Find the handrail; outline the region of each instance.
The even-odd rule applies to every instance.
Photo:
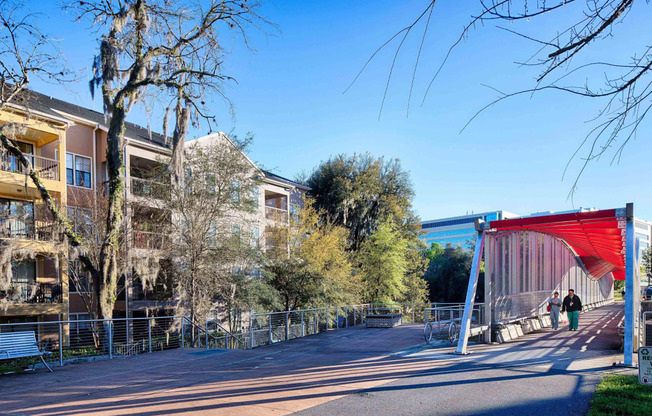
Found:
[[[225,328],[220,324],[217,321],[213,320],[214,321],[209,321],[213,323],[221,330],[226,334],[231,337],[237,341],[246,348],[247,344],[246,341],[245,341],[241,339]],[[208,324],[209,320],[208,322],[207,320],[207,326]]]

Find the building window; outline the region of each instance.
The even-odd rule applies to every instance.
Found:
[[[234,204],[239,204],[240,202],[240,186],[239,182],[235,180],[231,182],[231,199]]]
[[[258,227],[252,227],[251,230],[251,247],[255,249],[259,247],[260,231]]]
[[[71,321],[70,326],[70,336],[78,336],[82,335],[84,331],[88,331],[91,329],[90,322],[83,322],[90,319],[90,315],[87,313],[70,313],[69,316],[69,321]],[[76,322],[81,320],[82,322]]]
[[[91,173],[92,159],[87,157],[66,153],[66,176],[67,184],[87,188],[92,188]]]
[[[91,281],[90,274],[83,266],[79,261],[75,260],[68,263],[69,267],[68,273],[69,275],[69,288],[70,293],[90,293],[90,285]]]
[[[84,236],[88,237],[92,235],[92,211],[87,208],[83,208],[68,206],[67,209],[67,217],[71,222],[74,228],[75,232]]]
[[[18,283],[34,283],[36,280],[36,262],[33,260],[26,260],[21,262],[16,262],[12,261],[12,274],[13,276],[12,281]]]

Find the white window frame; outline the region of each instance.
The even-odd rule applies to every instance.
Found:
[[[67,186],[72,186],[76,188],[90,190],[94,190],[94,162],[93,157],[85,155],[75,153],[71,152],[66,152],[66,156],[71,154],[73,157],[72,165],[73,175],[73,184],[67,184],[67,172],[66,175],[66,182]],[[90,187],[81,186],[76,184],[76,178],[77,180],[76,171],[76,158],[78,157],[86,158],[90,160]],[[66,169],[69,168],[66,163]],[[67,156],[66,158],[66,162],[67,164]]]

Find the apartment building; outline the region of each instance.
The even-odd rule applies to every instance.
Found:
[[[248,214],[244,219],[250,229],[248,233],[255,240],[255,244],[265,250],[272,249],[277,242],[273,239],[267,237],[279,223],[288,224],[292,216],[303,204],[303,195],[310,189],[304,185],[260,168],[245,154],[240,152],[241,157],[251,165],[251,175],[256,178],[258,183],[253,192],[257,200],[255,212]],[[225,133],[221,132],[191,140],[188,144],[188,148],[195,146],[206,146],[210,144],[217,144],[227,146],[236,146]],[[241,224],[234,224],[236,228],[240,230]]]
[[[81,320],[91,318],[86,304],[90,295],[90,280],[79,263],[70,257],[62,234],[45,208],[39,194],[14,157],[0,150],[0,247],[11,251],[11,262],[1,270],[12,270],[11,275],[0,276],[0,323],[60,320]],[[77,232],[92,236],[102,199],[106,194],[107,177],[106,154],[108,122],[101,113],[34,92],[28,92],[24,106],[14,106],[0,113],[0,123],[19,122],[28,127],[16,138],[22,150],[27,155],[61,211],[66,213],[75,225]],[[161,249],[169,235],[162,222],[152,223],[151,218],[171,218],[164,205],[156,202],[165,197],[170,148],[165,137],[127,122],[123,151],[125,166],[125,216],[127,220],[124,239],[126,261],[144,257],[146,253]],[[301,203],[307,187],[259,168],[242,153],[252,166],[252,172],[260,181],[258,210],[250,215],[251,234],[262,249],[266,249],[265,234],[268,227],[281,221],[287,222]],[[114,317],[132,317],[174,313],[172,286],[164,268],[154,288],[146,290],[135,271],[120,278]],[[189,145],[220,141],[226,145],[234,145],[223,132],[190,141]],[[78,331],[84,324],[70,326],[70,332]]]

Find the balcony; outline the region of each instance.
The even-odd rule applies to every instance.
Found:
[[[284,209],[272,207],[270,206],[265,206],[265,218],[267,219],[286,222],[288,217],[288,211]]]
[[[164,183],[153,181],[152,180],[135,177],[131,177],[131,191],[132,195],[146,198],[165,199],[170,199],[170,186]]]
[[[0,291],[0,299],[5,299],[9,302],[15,304],[42,304],[63,303],[63,294],[61,285],[58,283],[43,283],[35,282],[31,283],[25,282],[12,282],[10,288],[5,291]]]
[[[59,161],[31,154],[25,154],[25,155],[31,163],[39,178],[48,180],[59,181]],[[26,170],[16,157],[4,151],[0,153],[0,170],[13,173],[25,174]]]
[[[155,250],[160,250],[164,249],[167,245],[169,238],[167,231],[157,232],[142,231],[136,230],[132,230],[132,245],[134,248]]]
[[[6,216],[0,216],[0,238],[11,238],[41,241],[62,242],[63,236],[59,227],[55,222],[49,221],[35,220],[30,217]]]

